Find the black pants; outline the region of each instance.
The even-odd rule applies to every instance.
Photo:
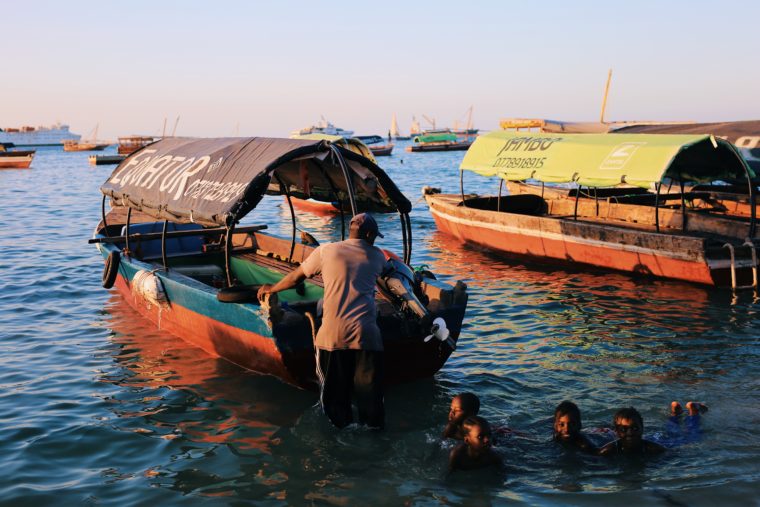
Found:
[[[338,350],[332,351],[317,349],[317,373],[320,383],[320,402],[324,412],[333,424],[339,428],[343,428],[353,422],[351,403],[352,394],[356,397],[359,423],[378,429],[383,429],[385,416],[383,391],[384,373],[384,353],[380,351],[352,350]]]

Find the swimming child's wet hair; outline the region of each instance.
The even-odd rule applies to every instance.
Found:
[[[581,423],[581,414],[579,409],[576,404],[570,401],[565,400],[558,405],[555,410],[554,415],[555,420],[559,417],[567,415],[574,419],[580,423]]]
[[[474,394],[469,392],[465,392],[454,396],[459,399],[461,403],[462,409],[466,412],[473,415],[477,415],[479,411],[480,406],[480,402],[478,397]]]
[[[462,426],[465,431],[469,432],[470,429],[475,426],[479,426],[484,429],[491,431],[490,425],[487,420],[482,417],[478,416],[469,416],[463,421]]]
[[[613,419],[613,424],[620,419],[629,419],[637,421],[640,427],[643,428],[643,419],[640,413],[633,407],[627,407],[619,410],[614,414]]]

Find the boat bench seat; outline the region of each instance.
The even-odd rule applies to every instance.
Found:
[[[204,239],[200,236],[188,236],[174,238],[166,237],[166,251],[167,257],[196,254],[202,253]],[[129,246],[134,255],[141,259],[152,259],[161,258],[161,239],[139,240],[130,239]],[[152,222],[131,224],[129,229],[130,235],[135,234],[160,233],[163,229],[164,222]],[[203,230],[202,226],[192,223],[183,224],[168,222],[167,231]],[[121,232],[122,237],[126,234],[126,225]]]

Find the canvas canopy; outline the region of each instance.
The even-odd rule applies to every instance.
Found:
[[[338,145],[366,158],[367,158],[376,164],[376,160],[372,152],[364,142],[359,138],[346,138],[342,136],[332,135],[320,133],[311,133],[313,134],[295,135],[290,136],[291,139],[322,140],[326,140]]]
[[[626,184],[647,188],[664,179],[702,183],[717,181],[745,181],[754,174],[732,144],[719,138],[705,135],[587,134],[548,134],[495,131],[477,138],[466,154],[460,168],[485,176],[496,176],[513,181],[531,179],[551,183],[576,183],[580,185],[598,187]]]
[[[117,167],[101,188],[102,194],[111,197],[113,205],[130,207],[156,218],[181,223],[193,222],[205,225],[232,225],[255,208],[264,194],[281,195],[287,191],[296,197],[328,200],[336,197],[348,203],[348,185],[338,158],[327,141],[265,138],[166,138],[146,147],[132,154]],[[378,209],[408,213],[412,206],[387,175],[371,161],[342,148],[335,147],[346,163],[357,201],[368,200]]]

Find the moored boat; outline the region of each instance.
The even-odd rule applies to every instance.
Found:
[[[104,287],[115,286],[130,304],[151,321],[210,354],[301,387],[313,388],[317,385],[314,364],[313,335],[319,324],[318,301],[323,292],[320,278],[260,303],[255,295],[260,284],[273,283],[297,267],[312,252],[312,248],[296,242],[295,214],[292,238],[284,239],[262,233],[266,225],[241,227],[237,223],[255,209],[265,194],[292,197],[317,196],[326,201],[338,194],[346,195],[353,214],[363,199],[399,212],[404,250],[400,258],[390,252],[386,255],[395,272],[378,282],[378,323],[384,339],[387,382],[394,383],[429,377],[441,368],[456,345],[467,301],[466,287],[460,282],[453,286],[435,279],[430,272],[410,270],[412,240],[409,216],[411,205],[386,174],[370,160],[323,140],[251,138],[207,139],[166,138],[126,158],[103,185],[103,216],[92,240],[106,260]],[[106,199],[110,199],[113,210],[106,214]]]
[[[592,198],[568,197],[567,190],[543,189],[545,194],[497,195],[487,196],[467,195],[462,187],[459,194],[445,195],[428,190],[425,196],[438,228],[466,242],[513,255],[531,257],[543,261],[576,264],[723,287],[757,286],[757,255],[758,237],[754,215],[748,218],[726,215],[706,207],[688,207],[691,200],[700,198],[685,191],[673,195],[661,192],[668,184],[705,183],[716,181],[746,181],[751,195],[754,174],[732,144],[712,136],[556,134],[493,132],[477,139],[461,164],[462,178],[465,170],[516,182],[527,180],[548,183],[572,183]],[[647,189],[656,187],[652,197],[636,198],[636,193],[624,188],[627,200],[616,194],[615,186],[621,184]]]
[[[65,140],[63,143],[63,149],[68,152],[91,151],[101,151],[111,145],[111,143],[106,141],[99,141],[97,138],[98,129],[99,125],[96,125],[92,134],[88,139],[72,140]]]
[[[9,144],[0,143],[0,169],[24,169],[30,167],[35,154],[35,150],[24,150],[8,151]]]
[[[127,136],[119,137],[118,140],[117,153],[120,155],[128,155],[158,140],[159,138],[152,136],[130,135],[132,136]]]
[[[463,151],[469,149],[473,142],[469,140],[460,141],[456,134],[446,131],[432,132],[417,136],[413,140],[415,143],[405,148],[407,152],[449,151]]]
[[[391,156],[394,145],[392,142],[384,143],[384,139],[377,135],[371,135],[369,136],[357,136],[354,138],[359,140],[366,145],[374,156]]]

